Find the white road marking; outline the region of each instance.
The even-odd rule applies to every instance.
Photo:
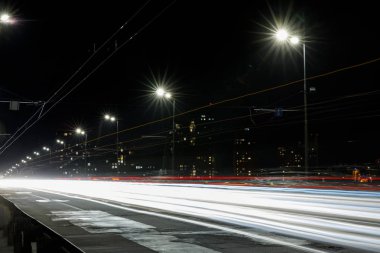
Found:
[[[77,210],[78,211],[53,211],[51,212],[54,217],[51,219],[54,221],[66,220],[77,226],[81,227],[90,233],[118,233],[122,236],[141,245],[154,250],[158,252],[169,253],[183,252],[187,253],[219,253],[217,251],[194,244],[184,242],[180,242],[180,239],[171,235],[166,235],[155,230],[154,229],[155,227],[132,220],[117,216],[113,216],[105,212],[94,210],[85,210],[62,202],[67,202],[70,200],[59,200],[58,203]],[[35,201],[43,203],[50,202],[52,201],[50,199],[30,193],[29,195],[39,198],[41,198]]]
[[[201,252],[208,253],[217,253],[217,251],[194,244],[179,241],[179,238],[174,236],[161,233],[155,229],[155,227],[126,218],[112,215],[106,212],[95,210],[85,210],[81,211],[53,211],[51,212],[53,216],[52,221],[58,221],[65,220],[71,222],[71,223],[84,229],[90,233],[117,233],[124,237],[141,245],[156,251],[158,252],[173,253],[182,252],[197,253]]]
[[[51,200],[48,198],[43,197],[38,195],[32,194],[30,191],[29,195],[35,197],[35,198],[39,198],[41,200],[45,200],[47,202]]]
[[[37,199],[36,202],[45,203],[52,202],[49,200],[41,199]]]
[[[53,199],[54,203],[55,202],[61,203],[60,204],[68,207],[73,209],[82,211],[83,209],[73,206],[69,204],[63,202],[69,202],[69,200],[57,200]],[[35,201],[40,202],[42,203],[45,202],[50,202],[50,199],[37,195],[33,194],[29,194],[32,196],[37,197],[35,198],[39,198],[41,199]]]
[[[284,241],[282,237],[282,239],[278,239],[271,237],[260,235],[251,231],[248,232],[243,230],[235,229],[229,227],[205,222],[182,218],[166,214],[162,214],[154,212],[141,210],[109,203],[106,202],[78,196],[71,196],[63,193],[53,192],[55,191],[42,190],[33,188],[33,190],[54,194],[71,198],[79,199],[89,201],[100,204],[132,212],[144,214],[178,221],[192,224],[219,230],[234,234],[237,234],[249,238],[253,240],[271,244],[279,245],[292,248],[306,252],[315,253],[328,253],[328,251],[319,250],[297,244],[291,241]]]
[[[46,203],[51,202],[60,202],[62,203],[70,201],[68,200],[63,200],[49,199],[37,199],[36,202]]]

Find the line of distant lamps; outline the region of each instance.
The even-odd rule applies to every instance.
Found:
[[[3,176],[0,176],[0,178],[3,177],[7,176],[11,174],[19,167],[23,164],[27,164],[27,162],[33,160],[32,156],[28,155],[27,156],[19,161],[21,162],[15,164],[10,168],[4,172]],[[119,146],[119,142],[118,135],[119,129],[118,118],[114,116],[109,114],[105,114],[103,118],[106,121],[112,122],[116,122],[116,144],[117,148]],[[172,99],[172,94],[161,87],[157,87],[154,92],[155,96],[158,98]],[[85,152],[86,154],[87,144],[87,132],[80,127],[79,127],[74,130],[74,132],[78,135],[86,136],[85,137]],[[6,14],[4,14],[0,16],[0,22],[7,22],[7,20],[11,20],[9,16],[3,16]],[[42,146],[42,151],[51,153],[51,148],[50,148],[46,146]],[[64,141],[60,139],[56,139],[56,143],[64,146],[65,149],[65,143]],[[33,154],[36,158],[42,154],[38,151],[34,151]]]
[[[24,157],[26,158],[21,159],[20,162],[15,164],[10,168],[3,174],[3,177],[7,176],[11,174],[19,167],[23,164],[27,164],[27,162],[33,160],[33,158],[30,154]],[[87,142],[87,132],[82,129],[83,128],[77,127],[73,132],[79,135],[85,136],[86,138],[85,142]],[[112,122],[118,122],[117,118],[116,117],[109,114],[105,114],[104,116],[104,120]],[[46,146],[42,146],[42,151],[51,153],[51,148],[50,148]],[[56,139],[56,143],[64,146],[65,149],[65,143],[64,141],[60,139]],[[34,151],[33,154],[36,157],[40,156],[42,152],[36,151]]]

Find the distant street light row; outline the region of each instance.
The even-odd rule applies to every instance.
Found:
[[[172,102],[172,146],[171,150],[172,156],[171,168],[174,173],[175,159],[175,100],[170,92],[166,91],[163,87],[160,87],[155,90],[156,97],[165,99]],[[118,162],[119,156],[119,119],[111,114],[104,114],[104,121],[115,122],[116,124],[116,162]],[[81,135],[85,137],[84,148],[85,168],[87,165],[87,138],[88,136],[86,131],[79,127],[74,130],[77,135]],[[28,160],[32,160],[31,156],[27,156],[25,161],[23,158],[20,162],[26,164]],[[56,139],[56,144],[60,144],[65,146],[65,142],[60,139]],[[51,153],[51,149],[45,146],[44,145],[43,150]],[[34,155],[39,156],[40,152],[34,151]],[[7,16],[2,19],[7,20]]]
[[[117,150],[119,146],[118,131],[118,119],[114,116],[112,116],[108,114],[104,115],[104,117],[106,121],[116,122],[116,128],[117,134],[116,142]],[[85,143],[84,141],[85,146],[85,150],[84,153],[86,158],[87,156],[87,133],[81,128],[79,127],[74,130],[74,131],[77,135],[81,135],[85,137]],[[21,161],[21,163],[26,164],[27,162],[27,160],[32,160],[32,157],[30,156],[26,156],[24,160],[23,158]],[[56,139],[56,143],[64,146],[65,148],[65,143],[64,141],[60,139]],[[43,151],[50,152],[51,154],[51,150],[49,147],[45,146],[43,146],[42,149]],[[15,166],[12,166],[11,170],[8,171],[13,171],[13,169],[15,169],[21,165],[19,164],[15,164]],[[36,151],[35,151],[32,153],[36,156],[40,156],[40,152]],[[116,152],[116,155],[118,155],[118,152]]]

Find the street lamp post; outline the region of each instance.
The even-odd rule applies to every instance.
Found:
[[[62,140],[58,139],[55,141],[59,144],[63,145],[64,149],[66,148],[65,142]]]
[[[51,149],[49,147],[43,146],[42,149],[47,152],[49,152],[49,163],[51,163]]]
[[[87,150],[87,133],[83,130],[80,128],[78,128],[74,131],[79,135],[83,135],[85,136],[84,151],[85,165],[84,170],[85,168],[85,172],[87,172],[87,155],[88,157]]]
[[[52,153],[52,152],[50,148],[45,146],[44,145],[43,150],[46,150],[44,151],[49,152],[49,164],[52,163],[52,155],[51,157]]]
[[[115,122],[116,120],[116,162],[118,165],[119,161],[119,119],[114,116],[107,114],[103,118],[107,121]]]
[[[175,100],[173,97],[172,102],[172,151],[171,149],[172,153],[171,165],[172,171],[172,175],[174,175],[175,171]],[[166,94],[170,96],[164,96],[168,99],[172,98],[171,97],[170,93],[168,93]]]
[[[66,152],[67,154],[66,149],[66,145],[65,141],[58,139],[56,139],[56,142],[61,145],[63,145],[63,149],[61,149],[59,150],[63,153],[60,155],[62,161],[64,159]]]
[[[306,54],[305,43],[302,43],[303,51],[303,62],[304,82],[304,131],[305,151],[305,172],[306,176],[308,175],[309,163],[309,150],[308,131],[308,127],[307,100],[307,96],[308,90],[307,92],[306,73]]]
[[[305,176],[309,175],[308,174],[309,166],[309,151],[308,130],[308,123],[307,102],[307,93],[308,93],[307,89],[306,66],[306,47],[304,39],[302,42],[303,68],[303,86],[304,114],[304,158]],[[288,32],[283,29],[281,29],[277,31],[275,35],[277,40],[283,42],[289,42],[294,45],[296,45],[300,43],[300,39],[296,36],[289,36]]]
[[[168,100],[171,100],[172,104],[172,146],[171,151],[172,155],[171,164],[172,173],[174,176],[175,168],[175,100],[170,92],[165,91],[163,88],[158,88],[156,91],[156,95],[161,98],[163,97],[164,98]]]

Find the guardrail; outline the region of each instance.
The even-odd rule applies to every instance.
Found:
[[[2,241],[3,245],[0,244],[0,252],[29,253],[35,252],[38,253],[84,253],[82,251],[34,219],[30,217],[21,211],[9,201],[1,197],[0,198],[0,231],[3,236]]]

